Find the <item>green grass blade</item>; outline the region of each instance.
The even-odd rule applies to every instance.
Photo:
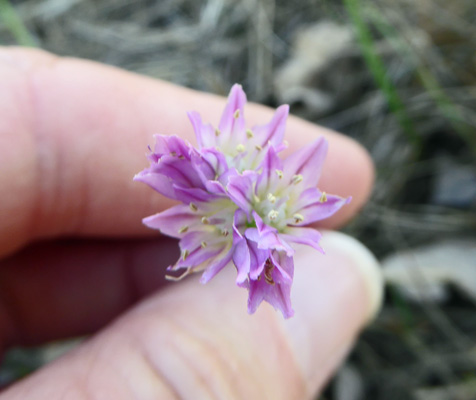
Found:
[[[0,0],[0,18],[3,23],[13,36],[19,45],[33,47],[37,47],[36,42],[26,27],[23,22],[14,8],[11,4],[9,0]]]
[[[364,20],[361,14],[362,7],[359,0],[344,0],[345,5],[357,33],[359,43],[366,63],[377,85],[384,95],[386,99],[390,109],[394,114],[399,122],[408,140],[411,144],[413,148],[414,154],[419,154],[421,147],[421,138],[416,131],[411,120],[408,116],[403,103],[399,96],[395,87],[387,75],[385,65],[375,49],[375,44],[369,29]]]

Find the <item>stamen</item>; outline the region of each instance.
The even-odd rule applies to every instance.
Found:
[[[208,225],[210,223],[208,218],[205,216],[201,218],[201,222],[206,225]]]
[[[229,231],[227,229],[223,229],[221,232],[223,236],[227,237],[229,235]]]
[[[279,213],[277,210],[272,210],[268,213],[268,217],[270,220],[274,220],[278,217]]]
[[[322,192],[322,193],[319,200],[321,202],[319,203],[323,203],[327,202],[327,196],[326,192]]]
[[[274,264],[270,263],[269,258],[266,262],[264,272],[264,277],[266,282],[271,285],[274,285],[275,283],[272,277],[272,272],[274,269]]]
[[[201,245],[202,248],[206,248],[207,246],[207,244],[204,240],[203,242],[202,240]]]
[[[240,114],[240,110],[238,108],[234,113],[233,115],[235,119],[239,118]]]
[[[177,154],[175,151],[173,151],[169,154],[174,157],[178,155]]]
[[[255,203],[260,203],[261,199],[255,194],[253,194],[253,199]]]
[[[281,170],[276,169],[275,172],[280,180],[281,179],[283,178],[283,171]]]
[[[270,203],[274,204],[276,202],[276,198],[273,194],[269,193],[268,192],[267,199],[268,199]]]
[[[254,137],[254,135],[252,131],[250,130],[252,129],[247,129],[246,132],[247,137],[250,139]]]
[[[297,174],[292,177],[292,183],[296,185],[301,182],[303,181],[303,176],[301,174]]]
[[[191,210],[195,212],[198,211],[198,207],[193,203],[190,203],[189,205]]]
[[[255,144],[255,149],[259,151],[263,150],[262,149],[262,146],[261,146],[257,144],[256,146]]]
[[[294,221],[296,224],[300,223],[304,221],[304,219],[303,215],[297,213],[293,215]]]
[[[243,144],[239,144],[236,146],[236,150],[240,153],[244,152],[245,150],[245,146]]]
[[[218,137],[221,133],[221,132],[217,127],[215,130],[215,135]]]
[[[178,232],[179,234],[186,233],[188,231],[189,227],[188,226],[184,226],[180,228]]]
[[[188,257],[190,253],[189,250],[188,251],[187,249],[183,251],[182,256],[182,260],[185,261],[187,257]]]
[[[176,277],[169,275],[165,275],[165,279],[171,281],[179,281],[181,280],[192,272],[190,268],[189,268],[185,270],[180,276]]]

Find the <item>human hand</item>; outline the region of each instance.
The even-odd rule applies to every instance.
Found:
[[[189,398],[301,399],[313,396],[344,357],[359,330],[377,310],[381,294],[381,284],[375,260],[359,243],[339,233],[326,233],[321,244],[328,254],[324,256],[311,249],[300,249],[295,256],[296,270],[292,298],[296,316],[286,321],[266,303],[251,317],[246,312],[246,290],[235,288],[232,267],[203,287],[193,278],[168,286],[163,279],[165,268],[176,260],[176,243],[142,227],[141,218],[169,207],[169,201],[131,179],[145,164],[144,152],[154,133],[176,133],[192,141],[193,131],[184,115],[186,110],[198,110],[207,121],[217,121],[225,100],[86,61],[60,59],[44,52],[21,49],[2,49],[0,55],[0,257],[0,350],[13,345],[29,345],[75,335],[99,332],[74,351],[3,392],[0,399],[106,398],[111,399]],[[330,149],[319,186],[327,192],[354,197],[352,203],[320,226],[334,229],[356,214],[369,195],[373,178],[372,165],[366,153],[350,139],[291,117],[286,128],[291,152],[321,134],[329,139]],[[255,104],[245,110],[250,124],[268,119],[272,111]]]

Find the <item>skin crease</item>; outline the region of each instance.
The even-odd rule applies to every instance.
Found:
[[[217,124],[224,105],[224,98],[196,92],[91,62],[59,58],[40,51],[21,49],[2,49],[0,53],[0,185],[2,192],[0,199],[0,268],[0,348],[16,344],[34,344],[57,338],[97,331],[145,295],[157,293],[117,320],[76,351],[1,395],[1,399],[26,398],[88,398],[92,394],[102,393],[107,398],[172,398],[202,391],[212,396],[231,395],[223,398],[301,398],[315,392],[341,358],[364,322],[369,305],[365,286],[350,260],[329,253],[323,260],[323,267],[316,278],[327,297],[321,320],[339,327],[338,334],[319,338],[329,351],[317,354],[321,364],[311,375],[302,370],[297,348],[275,311],[264,304],[252,318],[246,314],[246,291],[225,284],[234,281],[232,269],[203,287],[196,282],[196,277],[158,292],[158,288],[167,286],[163,279],[164,270],[175,258],[175,241],[151,239],[156,233],[142,227],[141,219],[170,206],[168,201],[144,185],[132,181],[132,176],[146,166],[145,152],[153,133],[176,133],[194,143],[193,130],[184,112],[198,110],[206,121]],[[352,203],[320,226],[330,228],[339,227],[351,218],[368,199],[373,180],[373,167],[367,153],[349,139],[291,116],[287,126],[289,153],[322,134],[329,139],[330,148],[319,187],[327,192],[353,197]],[[258,105],[248,105],[245,111],[249,126],[269,120],[273,111]],[[302,262],[306,269],[316,255],[306,250]],[[254,385],[237,385],[234,378],[238,370],[242,382],[256,381]],[[171,337],[182,337],[182,341],[160,346]],[[279,354],[279,360],[269,357],[255,358],[263,351],[268,355]],[[187,379],[171,374],[178,366]],[[345,308],[353,310],[350,318],[337,310]],[[91,364],[97,375],[84,376]],[[296,316],[291,324],[307,324]],[[326,269],[337,258],[339,264]],[[195,363],[203,360],[204,370]],[[217,373],[220,379],[209,381]]]

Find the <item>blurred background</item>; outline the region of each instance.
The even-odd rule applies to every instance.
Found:
[[[239,2],[231,0],[0,0],[0,43],[34,46],[62,55],[92,59],[193,88],[225,95],[234,82],[242,83],[250,100],[274,106],[288,102],[292,113],[355,138],[369,150],[377,167],[377,182],[369,204],[345,230],[365,243],[382,262],[387,286],[385,305],[378,319],[366,329],[349,358],[320,398],[338,400],[384,399],[414,399],[419,400],[476,399],[476,22],[475,0],[244,0]],[[12,349],[1,364],[0,386],[26,374],[72,345],[68,343],[33,349]]]

